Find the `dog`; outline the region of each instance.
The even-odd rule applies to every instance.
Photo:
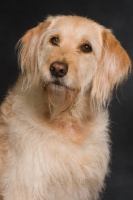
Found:
[[[38,26],[28,31],[19,41],[17,47],[19,52],[18,57],[21,69],[21,72],[15,85],[9,90],[7,95],[0,108],[0,192],[4,200],[94,200],[98,199],[104,187],[105,178],[109,171],[110,148],[108,106],[110,102],[113,90],[128,77],[131,67],[130,59],[126,52],[109,29],[87,18],[79,16],[63,16],[48,16],[44,22],[38,24]]]

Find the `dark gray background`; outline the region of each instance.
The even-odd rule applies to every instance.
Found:
[[[27,30],[37,25],[37,23],[43,20],[47,15],[64,14],[74,14],[86,16],[100,23],[108,28],[111,28],[118,39],[129,54],[132,60],[133,58],[133,0],[60,0],[31,0],[24,1],[16,0],[10,1],[1,1],[0,6],[0,102],[4,98],[8,88],[10,86],[14,83],[18,74],[17,57],[14,49],[15,45],[19,39]],[[102,200],[133,200],[133,76],[132,74],[126,84],[118,89],[117,94],[116,91],[109,109],[110,113],[111,124],[112,154],[112,160],[110,164],[111,168],[111,173],[107,180],[107,187],[102,196]]]

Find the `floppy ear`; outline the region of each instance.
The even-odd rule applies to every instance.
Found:
[[[23,74],[24,74],[26,82],[30,85],[30,82],[37,84],[39,81],[38,68],[38,60],[39,54],[41,50],[41,43],[40,38],[41,36],[49,26],[50,24],[50,20],[46,20],[45,22],[41,23],[36,27],[29,30],[19,41],[17,45],[18,49],[18,57],[22,73]]]
[[[92,107],[99,107],[107,105],[111,97],[112,90],[127,77],[130,70],[131,64],[130,60],[126,52],[111,32],[110,30],[106,29],[102,32],[102,37],[103,43],[101,56],[98,67],[93,79],[91,91]]]

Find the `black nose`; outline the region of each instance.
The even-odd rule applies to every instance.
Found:
[[[53,76],[58,77],[62,77],[66,75],[68,71],[68,65],[66,63],[62,62],[54,61],[56,62],[51,63],[50,67],[50,71]]]

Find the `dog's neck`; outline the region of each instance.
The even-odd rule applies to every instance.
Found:
[[[44,124],[48,124],[49,128],[53,128],[53,130],[57,130],[58,133],[63,133],[64,136],[67,137],[74,142],[79,143],[80,143],[85,139],[86,135],[82,133],[84,133],[89,132],[95,116],[91,110],[89,104],[89,100],[87,96],[88,95],[83,95],[79,92],[80,93],[76,93],[73,89],[73,91],[67,91],[67,95],[64,90],[60,90],[56,93],[52,91],[52,88],[43,88],[43,84],[35,87],[29,87],[25,89],[24,87],[23,80],[21,77],[12,91],[12,95],[17,94],[17,97],[14,97],[14,103],[19,105],[15,105],[15,107],[18,110],[14,112],[19,112],[24,113],[24,121],[25,119],[25,115],[29,116],[30,118],[32,115],[32,123],[36,122],[43,125]],[[19,99],[19,101],[16,100]],[[19,102],[22,101],[22,103]]]
[[[48,86],[48,88],[45,88],[44,92],[45,106],[44,111],[44,116],[47,123],[51,127],[59,133],[70,140],[77,144],[81,143],[85,140],[86,136],[86,131],[88,134],[89,130],[91,133],[91,121],[93,117],[89,107],[89,102],[87,102],[87,99],[82,96],[78,91],[61,88],[59,88],[56,90]]]

